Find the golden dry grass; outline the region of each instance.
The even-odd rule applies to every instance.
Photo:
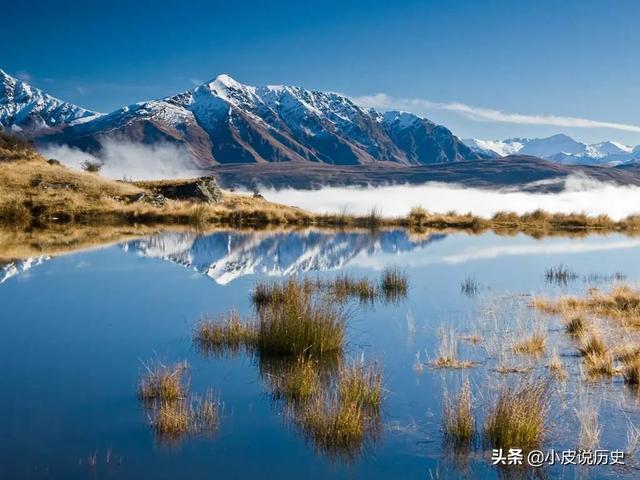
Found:
[[[504,386],[500,391],[496,403],[485,419],[485,434],[493,447],[506,449],[513,448],[530,448],[540,444],[546,427],[547,416],[549,408],[549,399],[546,381],[542,380],[526,380],[514,386]]]
[[[535,332],[530,336],[516,342],[512,347],[512,351],[517,354],[522,355],[539,356],[544,353],[546,344],[546,336],[540,332]]]
[[[339,398],[342,403],[356,403],[362,406],[378,409],[382,403],[383,395],[382,375],[379,365],[375,363],[370,364],[366,364],[362,358],[358,361],[354,361],[349,364],[342,366],[339,371]]]
[[[471,385],[467,379],[455,397],[451,398],[445,390],[443,402],[443,428],[446,440],[451,442],[455,445],[460,446],[467,445],[472,442],[476,432],[476,421],[473,413],[472,402]]]
[[[187,390],[184,379],[188,366],[186,362],[182,362],[170,365],[166,365],[156,359],[143,364],[143,374],[139,382],[138,390],[138,394],[141,399],[145,401],[157,400],[168,401],[173,401],[185,398]]]
[[[196,327],[194,334],[194,341],[200,351],[207,354],[220,354],[226,352],[236,353],[241,347],[252,348],[256,343],[257,335],[255,323],[249,320],[243,321],[239,314],[236,310],[233,310],[226,315],[221,315],[214,319],[203,319]]]

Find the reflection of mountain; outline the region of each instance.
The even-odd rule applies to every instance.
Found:
[[[51,257],[46,256],[42,256],[40,257],[26,258],[28,259],[8,263],[0,266],[0,285],[13,277],[28,271],[34,266],[39,265]]]
[[[166,233],[126,243],[124,249],[145,257],[162,258],[186,266],[210,277],[220,284],[226,284],[242,276],[258,273],[269,275],[286,275],[311,271],[333,270],[345,266],[353,258],[360,255],[368,256],[378,253],[399,253],[414,250],[446,236],[441,234],[428,236],[420,239],[413,239],[403,230],[379,232],[375,234],[350,232],[330,233],[315,231],[285,232],[222,232],[201,236],[189,233]]]

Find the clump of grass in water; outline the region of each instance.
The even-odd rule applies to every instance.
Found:
[[[464,446],[470,444],[473,440],[476,430],[476,423],[472,408],[472,398],[470,382],[466,379],[455,398],[450,398],[446,391],[444,395],[443,420],[443,428],[446,440],[451,442],[457,446]]]
[[[277,355],[298,355],[303,354],[318,358],[329,353],[341,352],[343,348],[346,321],[345,314],[341,307],[327,297],[316,295],[304,288],[294,287],[284,289],[281,301],[268,303],[258,309],[256,345],[260,354]]]
[[[256,328],[254,323],[247,321],[243,322],[238,312],[233,309],[227,316],[222,315],[215,319],[204,319],[197,326],[194,333],[194,340],[198,348],[203,352],[209,354],[214,354],[221,353],[228,351],[235,353],[243,346],[249,348],[255,345],[256,341]]]
[[[468,277],[461,283],[460,290],[461,294],[471,297],[477,294],[479,290],[479,283],[473,278]]]
[[[284,399],[288,401],[299,402],[308,400],[316,395],[320,392],[321,386],[320,376],[318,370],[318,362],[312,359],[302,356],[297,358],[295,362],[287,362],[287,364],[278,374],[269,374],[269,382],[272,388],[272,392],[275,399]]]
[[[174,401],[185,397],[187,389],[183,382],[183,374],[188,370],[188,364],[183,362],[167,366],[158,361],[151,361],[143,364],[145,372],[139,383],[138,390],[138,394],[141,399],[145,401],[155,400],[168,401]]]
[[[256,308],[260,308],[270,304],[282,303],[292,296],[309,294],[316,291],[320,288],[320,283],[312,281],[308,279],[300,280],[294,277],[292,277],[282,282],[260,282],[256,284],[251,295],[252,302]]]
[[[578,337],[584,334],[588,327],[587,323],[583,316],[579,315],[575,315],[570,318],[565,325],[565,329],[568,334]]]
[[[624,379],[627,384],[631,385],[636,386],[640,385],[640,357],[635,357],[624,363],[623,370],[622,369]]]
[[[600,333],[594,329],[589,336],[583,339],[578,349],[582,356],[592,355],[603,355],[607,353],[608,349],[606,344]]]
[[[305,434],[313,441],[317,448],[332,455],[337,455],[350,457],[354,456],[360,451],[365,438],[367,418],[362,406],[354,402],[343,403],[335,396],[328,401],[321,397],[317,397],[303,408],[297,418],[297,423]]]
[[[601,376],[614,376],[617,372],[614,363],[613,357],[610,352],[605,351],[603,352],[593,352],[587,353],[584,357],[584,365],[587,375],[590,379]]]
[[[534,332],[531,336],[515,343],[512,347],[512,351],[517,354],[524,355],[538,356],[544,354],[546,343],[546,337],[540,332]]]
[[[459,360],[457,356],[457,336],[454,330],[450,329],[441,329],[439,332],[439,340],[438,355],[431,365],[437,368],[448,368],[461,369],[473,367],[473,362],[466,360]]]
[[[342,403],[356,403],[362,406],[375,408],[379,408],[383,400],[382,374],[379,367],[376,363],[370,364],[365,364],[363,357],[358,361],[353,362],[349,365],[343,365],[339,371],[339,398]]]
[[[549,369],[554,377],[560,380],[565,380],[568,376],[567,372],[561,360],[557,350],[555,348],[552,353],[549,365]]]
[[[545,430],[546,419],[549,408],[549,398],[546,383],[541,380],[526,380],[514,386],[504,386],[499,393],[497,402],[486,418],[485,425],[485,434],[492,445],[496,448],[527,448],[535,446],[540,443]]]
[[[348,298],[355,297],[359,299],[362,303],[371,302],[375,299],[377,294],[375,285],[366,279],[354,279],[345,274],[339,275],[327,284],[328,290],[340,300],[344,300]]]
[[[390,301],[397,301],[407,296],[409,285],[408,276],[397,267],[389,267],[383,271],[380,282],[380,290],[385,298]]]
[[[561,264],[554,267],[547,268],[545,272],[545,278],[548,283],[564,286],[568,285],[569,282],[576,279],[578,276],[575,272],[571,271],[567,266]]]

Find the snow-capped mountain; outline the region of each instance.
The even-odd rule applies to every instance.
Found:
[[[96,118],[100,114],[60,100],[49,95],[19,79],[14,78],[0,69],[0,129],[4,128],[15,131],[36,131],[46,128],[52,128],[69,125],[75,122]]]
[[[127,106],[106,115],[99,115],[59,101],[10,76],[12,88],[6,88],[4,108],[8,113],[1,117],[4,128],[21,128],[28,123],[32,132],[39,126],[39,132],[30,135],[39,144],[65,144],[98,154],[104,140],[124,140],[149,144],[164,142],[184,146],[199,167],[205,167],[217,164],[293,161],[348,165],[364,164],[382,161],[411,165],[453,162],[483,158],[465,145],[446,128],[417,115],[404,112],[380,112],[364,109],[342,95],[290,86],[271,86],[255,87],[242,84],[227,75],[220,76],[196,88],[174,96]]]
[[[419,239],[412,239],[405,230],[379,232],[376,236],[365,233],[346,232],[334,234],[316,231],[278,232],[219,232],[203,236],[190,233],[164,233],[124,244],[123,250],[143,257],[157,258],[177,263],[209,277],[219,284],[226,284],[243,276],[257,274],[284,276],[306,272],[336,270],[342,268],[359,255],[368,256],[383,253],[398,254],[418,248],[423,248],[432,242],[443,239],[446,235],[432,235]]]
[[[564,134],[558,134],[544,138],[515,138],[504,140],[493,140],[463,139],[464,143],[476,152],[486,155],[491,155],[500,157],[515,154],[535,156],[567,164],[616,164],[640,161],[640,147],[634,147],[611,141],[589,144],[577,141]]]

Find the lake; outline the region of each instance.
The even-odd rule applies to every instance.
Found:
[[[305,230],[297,231],[216,232],[204,235],[169,232],[120,244],[49,258],[44,251],[41,257],[16,261],[0,269],[0,364],[3,385],[0,400],[0,478],[133,478],[137,479],[190,478],[493,478],[538,474],[549,477],[587,475],[591,478],[637,477],[638,471],[632,456],[625,458],[627,465],[594,467],[549,465],[535,471],[492,466],[491,447],[481,440],[461,455],[444,442],[442,428],[443,391],[455,392],[466,378],[471,383],[479,426],[503,383],[518,382],[526,374],[548,383],[551,402],[542,451],[578,449],[580,428],[575,412],[590,408],[599,412],[599,449],[624,450],[628,445],[627,432],[640,425],[639,396],[617,376],[595,381],[585,380],[573,340],[566,335],[560,320],[529,308],[533,295],[583,294],[589,287],[609,288],[613,282],[640,280],[640,239],[618,235],[535,239],[524,235],[419,234],[398,230],[343,232]],[[251,291],[256,282],[293,276],[327,280],[343,273],[376,280],[389,265],[405,271],[411,284],[406,298],[396,302],[350,303],[345,356],[380,362],[385,388],[378,435],[366,438],[356,455],[344,458],[325,452],[289,420],[284,403],[273,398],[259,358],[247,352],[206,357],[193,345],[192,336],[198,320],[237,309],[243,317],[252,315]],[[189,363],[189,390],[202,394],[212,388],[220,404],[219,425],[213,434],[191,436],[164,443],[149,425],[149,415],[135,392],[148,359]],[[442,331],[456,331],[458,355],[475,363],[468,369],[435,368],[429,363],[436,357]],[[531,358],[508,354],[513,341],[536,328],[546,333],[548,346],[543,356]],[[547,365],[555,347],[569,377],[563,381],[553,378]],[[570,272],[569,278],[551,281],[544,271],[563,264]],[[505,360],[519,372],[501,373],[499,366]]]

